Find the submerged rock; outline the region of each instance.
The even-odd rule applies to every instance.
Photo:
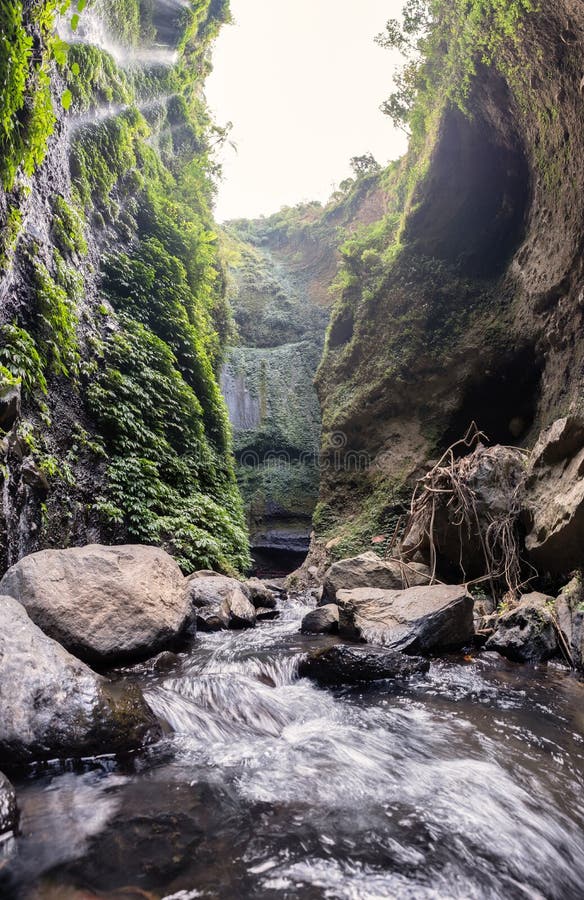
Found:
[[[582,476],[584,469],[584,419],[574,416],[558,419],[542,434],[531,455],[526,486],[525,515],[527,528],[526,547],[531,561],[540,572],[566,573],[581,566],[584,560],[584,480]]]
[[[23,606],[12,597],[0,596],[0,759],[14,764],[56,757],[81,756],[105,752],[114,752],[138,747],[147,737],[158,733],[159,726],[137,688],[109,683],[40,630],[31,620]]]
[[[302,619],[301,630],[304,633],[325,634],[338,632],[339,624],[339,607],[335,604],[328,604],[311,611]]]
[[[499,617],[495,632],[486,643],[486,649],[497,651],[512,661],[521,662],[542,662],[550,659],[558,653],[559,645],[553,618],[554,598],[538,593],[532,593],[524,596],[517,606]]]
[[[280,616],[280,612],[276,609],[266,608],[260,607],[256,609],[256,621],[268,621],[278,619]]]
[[[18,812],[15,791],[8,779],[0,772],[0,837],[8,833],[16,830],[18,822]]]
[[[372,551],[353,558],[341,560],[333,564],[326,572],[323,587],[321,606],[336,601],[338,591],[362,588],[376,588],[390,590],[400,590],[404,588],[429,584],[431,576],[430,570],[425,565],[418,563],[408,563],[407,566],[394,561],[385,561]]]
[[[176,562],[163,550],[148,546],[109,546],[91,545],[67,550],[45,550],[22,559],[7,572],[0,583],[0,594],[12,596],[24,606],[33,622],[47,634],[84,661],[101,663],[134,659],[155,654],[177,638],[188,624],[190,605],[184,590],[184,578]]]
[[[324,685],[354,684],[382,679],[406,677],[415,674],[427,672],[430,664],[426,659],[406,655],[400,652],[380,647],[367,646],[353,647],[341,644],[331,648],[315,651],[300,663],[299,670],[300,677],[306,677]]]
[[[363,588],[350,591],[340,591],[338,595],[340,634],[353,639],[382,644],[408,653],[423,652],[435,649],[461,646],[474,637],[473,600],[463,586],[436,585],[397,591]]]

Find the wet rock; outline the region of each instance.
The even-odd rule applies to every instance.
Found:
[[[278,619],[280,616],[280,612],[276,609],[266,608],[260,607],[256,609],[256,621],[268,621]]]
[[[259,579],[253,578],[243,583],[242,588],[250,601],[256,608],[276,608],[276,598],[273,592]]]
[[[584,419],[573,415],[556,421],[542,434],[531,455],[526,485],[525,506],[525,516],[527,532],[526,547],[530,560],[539,572],[566,573],[584,564],[584,460]]]
[[[302,620],[301,629],[302,633],[325,634],[338,632],[339,624],[339,607],[335,604],[329,604],[327,605],[318,607],[307,614]]]
[[[18,822],[18,812],[15,791],[8,779],[0,772],[0,837],[8,833],[16,830]]]
[[[341,644],[330,648],[313,652],[299,664],[299,677],[306,677],[324,685],[354,684],[382,679],[399,678],[427,672],[430,664],[427,660],[382,647],[365,646],[353,647]]]
[[[0,429],[4,431],[9,431],[20,416],[21,404],[21,387],[19,383],[2,389],[0,386]]]
[[[383,560],[373,552],[367,552],[357,557],[336,562],[326,571],[320,603],[324,605],[336,602],[338,591],[362,588],[376,588],[388,590],[400,590],[410,586],[427,585],[430,580],[430,571],[425,565],[418,563],[408,563],[407,567],[397,562]]]
[[[397,591],[363,588],[350,591],[339,591],[338,596],[340,634],[353,639],[382,644],[409,653],[424,652],[435,649],[462,646],[474,637],[473,600],[463,586],[436,585]]]
[[[159,732],[158,724],[136,688],[108,682],[46,635],[32,622],[23,606],[12,597],[0,596],[0,760],[21,764],[36,759],[87,755],[99,752],[114,752],[137,747],[147,738]]]
[[[256,609],[240,588],[236,588],[223,602],[227,606],[228,623],[228,627],[232,629],[238,629],[251,628],[255,627],[256,621]]]
[[[579,573],[565,586],[555,602],[555,608],[556,620],[563,636],[564,642],[562,649],[565,656],[569,657],[569,662],[577,669],[584,670],[584,583],[583,576]]]
[[[44,632],[85,661],[101,663],[135,659],[155,654],[177,638],[188,624],[191,608],[184,590],[184,579],[178,566],[170,556],[158,548],[146,546],[92,546],[62,550],[47,550],[25,557],[8,571],[0,583],[0,593],[12,596],[24,606],[32,619]]]
[[[196,610],[198,628],[208,631],[253,627],[256,622],[256,610],[248,598],[245,585],[232,578],[215,573],[203,572],[192,574],[187,580],[187,595]]]
[[[553,612],[554,598],[538,593],[531,593],[523,597],[518,605],[499,617],[495,632],[486,643],[486,650],[497,651],[512,661],[521,662],[543,662],[558,654],[559,647],[557,635],[553,620]]]
[[[21,463],[21,476],[24,483],[41,495],[47,495],[49,491],[49,483],[45,474],[38,466],[35,462],[32,457],[28,457]]]

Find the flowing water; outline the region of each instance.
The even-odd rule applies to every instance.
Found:
[[[83,770],[41,769],[17,785],[22,809],[22,836],[4,849],[4,870],[11,874],[2,896],[38,900],[242,898],[416,898],[583,898],[584,890],[584,685],[560,668],[531,669],[510,664],[488,653],[433,662],[430,674],[409,681],[333,691],[320,689],[295,674],[301,653],[336,639],[308,639],[297,633],[306,606],[290,600],[279,619],[251,631],[203,635],[167,672],[135,671],[154,710],[169,724],[163,742],[127,760],[102,759],[88,762]]]

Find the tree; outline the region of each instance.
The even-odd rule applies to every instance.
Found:
[[[379,171],[381,167],[370,152],[361,156],[356,156],[351,159],[350,164],[356,178]]]

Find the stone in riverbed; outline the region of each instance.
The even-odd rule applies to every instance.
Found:
[[[253,628],[256,624],[256,612],[255,608],[241,589],[237,588],[224,600],[224,605],[226,606],[228,618],[228,627],[234,629]]]
[[[14,597],[25,607],[31,619],[47,634],[84,661],[95,663],[112,663],[154,655],[175,640],[187,626],[191,612],[189,600],[185,593],[185,580],[176,562],[166,553],[158,548],[146,546],[91,546],[61,550],[45,550],[23,558],[6,573],[0,584],[0,593]]]
[[[408,587],[426,585],[430,582],[431,572],[425,565],[418,563],[401,564],[397,562],[383,560],[373,552],[367,552],[354,558],[341,560],[333,564],[326,572],[320,605],[325,605],[336,602],[338,592],[342,590],[351,590],[361,588],[375,588],[389,590],[401,590]]]
[[[536,592],[523,596],[517,606],[499,617],[495,632],[486,643],[486,649],[496,651],[515,662],[543,662],[555,656],[560,649],[553,617],[554,598]]]
[[[338,632],[339,624],[339,607],[335,604],[327,604],[329,605],[317,607],[315,610],[310,611],[302,620],[301,629],[302,633],[313,634],[326,634]]]
[[[300,677],[306,677],[320,684],[335,686],[345,684],[355,684],[383,679],[408,677],[415,674],[428,672],[429,663],[426,659],[410,656],[382,647],[365,646],[353,647],[341,644],[330,648],[316,651],[300,662],[299,671]]]
[[[339,631],[341,635],[352,639],[381,644],[409,653],[425,652],[436,649],[460,647],[474,637],[473,600],[463,586],[434,585],[407,589],[402,591],[363,588],[351,591],[340,591],[338,595],[339,614]]]
[[[16,830],[18,822],[18,812],[15,791],[8,779],[0,772],[0,837]]]
[[[159,734],[159,726],[137,688],[109,683],[45,634],[32,622],[23,606],[12,597],[0,596],[0,761],[11,763],[26,763],[32,760],[81,756],[126,750],[137,747],[146,739]]]
[[[253,578],[240,585],[250,601],[256,608],[273,609],[276,607],[276,598],[273,592],[259,579]]]
[[[202,630],[209,631],[254,627],[256,623],[256,611],[246,594],[244,585],[235,579],[215,573],[204,571],[190,576],[187,580],[187,596],[196,610],[197,624]]]
[[[260,607],[256,609],[256,621],[268,621],[278,619],[280,616],[280,612],[276,609],[266,608]]]

